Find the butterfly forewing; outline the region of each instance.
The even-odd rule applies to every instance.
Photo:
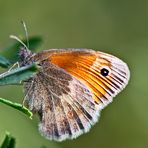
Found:
[[[113,96],[114,96],[118,93],[127,85],[129,78],[129,70],[126,64],[122,61],[116,57],[105,53],[86,49],[53,49],[51,50],[47,50],[42,52],[41,54],[43,59],[46,58],[52,63],[58,66],[77,78],[78,79],[83,83],[88,86],[91,91],[92,93],[93,91],[93,98],[96,103],[103,103],[105,104],[111,101]],[[102,68],[106,68],[110,71],[109,72],[108,76],[104,76],[100,73]]]

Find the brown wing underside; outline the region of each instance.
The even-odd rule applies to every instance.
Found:
[[[119,59],[113,56],[100,52],[96,52],[92,50],[82,49],[71,49],[67,50],[63,49],[54,49],[41,52],[32,57],[32,61],[36,61],[40,62],[41,66],[40,72],[33,79],[35,80],[29,80],[26,84],[26,91],[30,90],[32,91],[26,92],[27,96],[26,102],[28,103],[31,110],[36,110],[40,114],[41,118],[41,122],[39,128],[42,134],[49,139],[62,140],[69,138],[75,138],[84,132],[86,132],[90,129],[91,125],[97,122],[100,110],[106,106],[111,101],[113,96],[114,96],[118,93],[125,87],[128,82],[129,77],[129,73],[127,65]],[[106,67],[111,71],[107,77],[102,76],[101,71],[102,67]],[[32,82],[37,82],[33,84]]]
[[[43,61],[41,68],[38,74],[34,77],[25,82],[25,91],[26,97],[25,101],[28,105],[30,110],[39,113],[40,119],[39,129],[42,134],[49,139],[52,139],[60,141],[70,138],[74,138],[89,130],[92,124],[93,124],[97,121],[99,114],[99,109],[96,104],[92,100],[92,94],[85,85],[78,80],[74,77],[66,72],[62,69],[52,64],[47,61]]]

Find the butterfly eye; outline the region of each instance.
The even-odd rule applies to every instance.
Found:
[[[109,69],[105,67],[101,69],[101,75],[106,77],[107,76],[109,75]]]

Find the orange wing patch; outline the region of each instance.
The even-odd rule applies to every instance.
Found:
[[[101,59],[98,63],[97,61],[98,59],[98,55],[93,53],[93,54],[85,52],[80,52],[82,53],[76,52],[64,52],[58,53],[51,54],[49,58],[50,62],[62,68],[80,80],[87,85],[93,94],[94,101],[97,103],[104,102],[100,99],[102,99],[102,95],[104,99],[108,89],[110,86],[108,82],[100,75],[100,69],[102,66],[101,62],[102,63],[107,66],[110,64],[105,60]]]

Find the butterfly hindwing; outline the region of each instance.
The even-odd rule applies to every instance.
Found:
[[[50,63],[46,59],[40,63],[42,67],[36,77],[32,78],[25,83],[26,90],[32,90],[26,94],[26,102],[31,110],[37,112],[40,116],[40,120],[39,129],[42,134],[49,139],[53,139],[59,141],[70,138],[74,138],[83,133],[88,131],[92,125],[96,122],[99,115],[99,109],[95,103],[94,103],[92,98],[92,94],[88,88],[82,83],[74,77],[66,72],[62,69]]]

